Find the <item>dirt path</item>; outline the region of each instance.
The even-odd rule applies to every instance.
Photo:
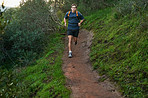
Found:
[[[120,94],[116,91],[113,85],[109,82],[107,80],[103,82],[98,82],[98,79],[99,77],[96,71],[93,71],[92,66],[89,59],[89,55],[90,49],[91,41],[93,37],[92,33],[85,30],[80,30],[78,41],[78,44],[76,45],[74,45],[74,42],[72,48],[73,56],[72,58],[68,58],[68,47],[65,48],[63,59],[63,64],[62,69],[63,67],[64,75],[65,75],[67,79],[67,83],[66,86],[72,91],[71,98],[121,98]],[[67,36],[66,39],[65,44],[67,45],[68,40]]]

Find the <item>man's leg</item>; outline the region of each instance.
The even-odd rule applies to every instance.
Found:
[[[68,57],[71,58],[72,56],[72,46],[71,48],[72,44],[72,38],[73,36],[72,35],[68,35],[69,43],[68,41],[69,53]]]
[[[77,37],[72,37],[74,38],[75,46],[77,43]]]
[[[79,34],[79,30],[75,30],[74,34],[74,38],[75,46],[77,43],[77,39]]]
[[[69,42],[68,43],[69,51],[72,51],[71,47],[72,43],[72,38],[73,36],[72,35],[68,35]]]

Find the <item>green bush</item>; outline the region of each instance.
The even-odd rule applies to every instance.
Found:
[[[121,0],[120,2],[119,0],[115,7],[116,15],[116,17],[125,16],[128,14],[134,15],[139,13],[143,13],[142,12],[147,10],[148,8],[148,1],[146,0]]]
[[[4,12],[6,11],[2,12],[1,10],[0,8],[0,61],[3,62],[5,61],[3,61],[6,57],[4,51],[5,53],[4,47],[3,49],[4,45],[3,46],[4,42],[3,44],[4,40],[3,42],[3,36],[5,33],[5,31],[4,30],[7,24],[5,20],[4,19]],[[5,7],[2,2],[2,8],[6,8]]]
[[[89,15],[92,11],[95,11],[105,7],[104,3],[105,5],[105,1],[101,0],[97,1],[99,0],[80,0],[78,8],[79,11],[85,15]]]
[[[7,98],[18,96],[19,94],[19,97],[26,97],[22,95],[26,95],[27,92],[25,90],[27,89],[25,87],[20,81],[17,77],[16,73],[14,71],[5,69],[6,68],[1,68],[0,66],[0,97],[9,97]]]
[[[51,38],[48,41],[48,45],[46,46],[46,50],[44,50],[42,58],[37,59],[35,64],[29,66],[21,67],[14,67],[11,69],[6,69],[5,66],[0,66],[0,97],[3,98],[25,98],[34,97],[39,98],[37,97],[46,98],[69,98],[70,92],[65,86],[66,81],[61,68],[62,62],[61,58],[62,58],[64,47],[64,43],[62,39],[64,38],[64,36],[59,34],[59,33],[56,32],[50,35]]]
[[[58,18],[62,21],[63,21],[65,14],[66,13],[64,13],[60,10],[58,10],[57,13]]]
[[[120,90],[125,97],[134,98],[147,98],[147,92],[148,90],[146,85],[148,84],[148,80],[147,78],[148,74],[147,70],[148,68],[147,64],[148,52],[147,47],[148,49],[148,43],[147,26],[146,26],[148,22],[147,19],[147,13],[146,11],[141,14],[141,18],[140,19],[138,14],[137,16],[132,15],[132,17],[128,14],[124,17],[120,17],[118,20],[114,18],[114,10],[113,10],[109,8],[102,10],[98,11],[91,15],[87,17],[86,16],[86,21],[85,21],[83,26],[87,29],[95,31],[94,32],[94,38],[92,44],[90,56],[94,69],[98,70],[100,75],[104,74],[119,85],[122,89]]]
[[[7,61],[9,62],[10,60],[16,63],[24,65],[28,65],[29,64],[37,57],[42,53],[44,48],[47,44],[48,39],[49,41],[49,36],[54,30],[55,27],[56,29],[56,23],[52,20],[51,15],[52,14],[48,11],[50,10],[47,3],[43,0],[28,0],[28,1],[21,5],[20,4],[20,8],[11,9],[7,11],[6,12],[4,17],[5,21],[8,21],[9,19],[9,24],[7,25],[5,29],[5,33],[3,36],[3,46],[7,55],[3,53],[0,57],[3,61]],[[0,64],[4,64],[4,62],[0,62]],[[11,12],[12,10],[12,14]]]
[[[11,44],[11,50],[9,51],[12,55],[11,56],[12,58],[16,58],[21,63],[24,65],[28,65],[30,61],[31,61],[36,58],[37,54],[43,53],[42,52],[47,42],[46,40],[47,40],[45,33],[44,33],[39,30],[37,30],[33,32],[28,32],[30,31],[26,32],[20,31],[13,33],[13,34],[8,41],[9,41],[9,44]]]
[[[88,15],[95,11],[109,6],[113,6],[113,2],[118,1],[116,0],[74,0],[76,1],[70,0],[65,0],[65,3],[61,10],[64,12],[66,12],[72,9],[69,8],[71,8],[71,4],[76,3],[78,6],[78,11],[79,11],[85,15]]]

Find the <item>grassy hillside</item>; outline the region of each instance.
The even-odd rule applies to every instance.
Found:
[[[49,45],[46,48],[46,50],[43,57],[37,60],[36,59],[36,64],[27,66],[23,68],[18,68],[14,71],[1,69],[3,68],[0,69],[2,73],[1,72],[0,83],[0,96],[3,97],[27,97],[32,97],[51,98],[58,98],[56,97],[63,98],[69,98],[70,91],[65,87],[65,77],[63,74],[62,67],[61,69],[62,62],[61,58],[62,58],[64,48],[64,44],[62,40],[62,38],[63,36],[58,33],[56,33],[50,35]]]
[[[122,92],[124,96],[131,98],[143,98],[147,96],[148,88],[148,80],[146,76],[148,76],[148,63],[147,65],[148,59],[148,39],[148,31],[147,27],[148,19],[148,15],[147,17],[148,12],[138,15],[128,15],[128,14],[122,17],[118,18],[114,10],[110,8],[107,8],[103,10],[100,10],[84,18],[87,19],[83,25],[83,28],[85,28],[89,30],[93,30],[94,34],[94,37],[91,49],[90,57],[93,64],[94,69],[97,69],[101,75],[105,74],[107,76],[121,87],[121,92]]]

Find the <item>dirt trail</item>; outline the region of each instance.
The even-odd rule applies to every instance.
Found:
[[[93,71],[91,63],[89,59],[89,55],[91,42],[93,37],[92,33],[85,30],[80,30],[79,36],[78,39],[78,44],[76,45],[72,44],[72,50],[73,56],[72,58],[68,58],[68,47],[65,48],[63,59],[63,64],[62,68],[67,79],[66,82],[67,80],[66,86],[72,91],[71,98],[121,98],[121,95],[116,91],[114,87],[110,82],[106,81],[102,82],[98,82],[98,78],[100,78],[97,73],[96,71]],[[67,47],[68,38],[66,37],[65,43]]]

